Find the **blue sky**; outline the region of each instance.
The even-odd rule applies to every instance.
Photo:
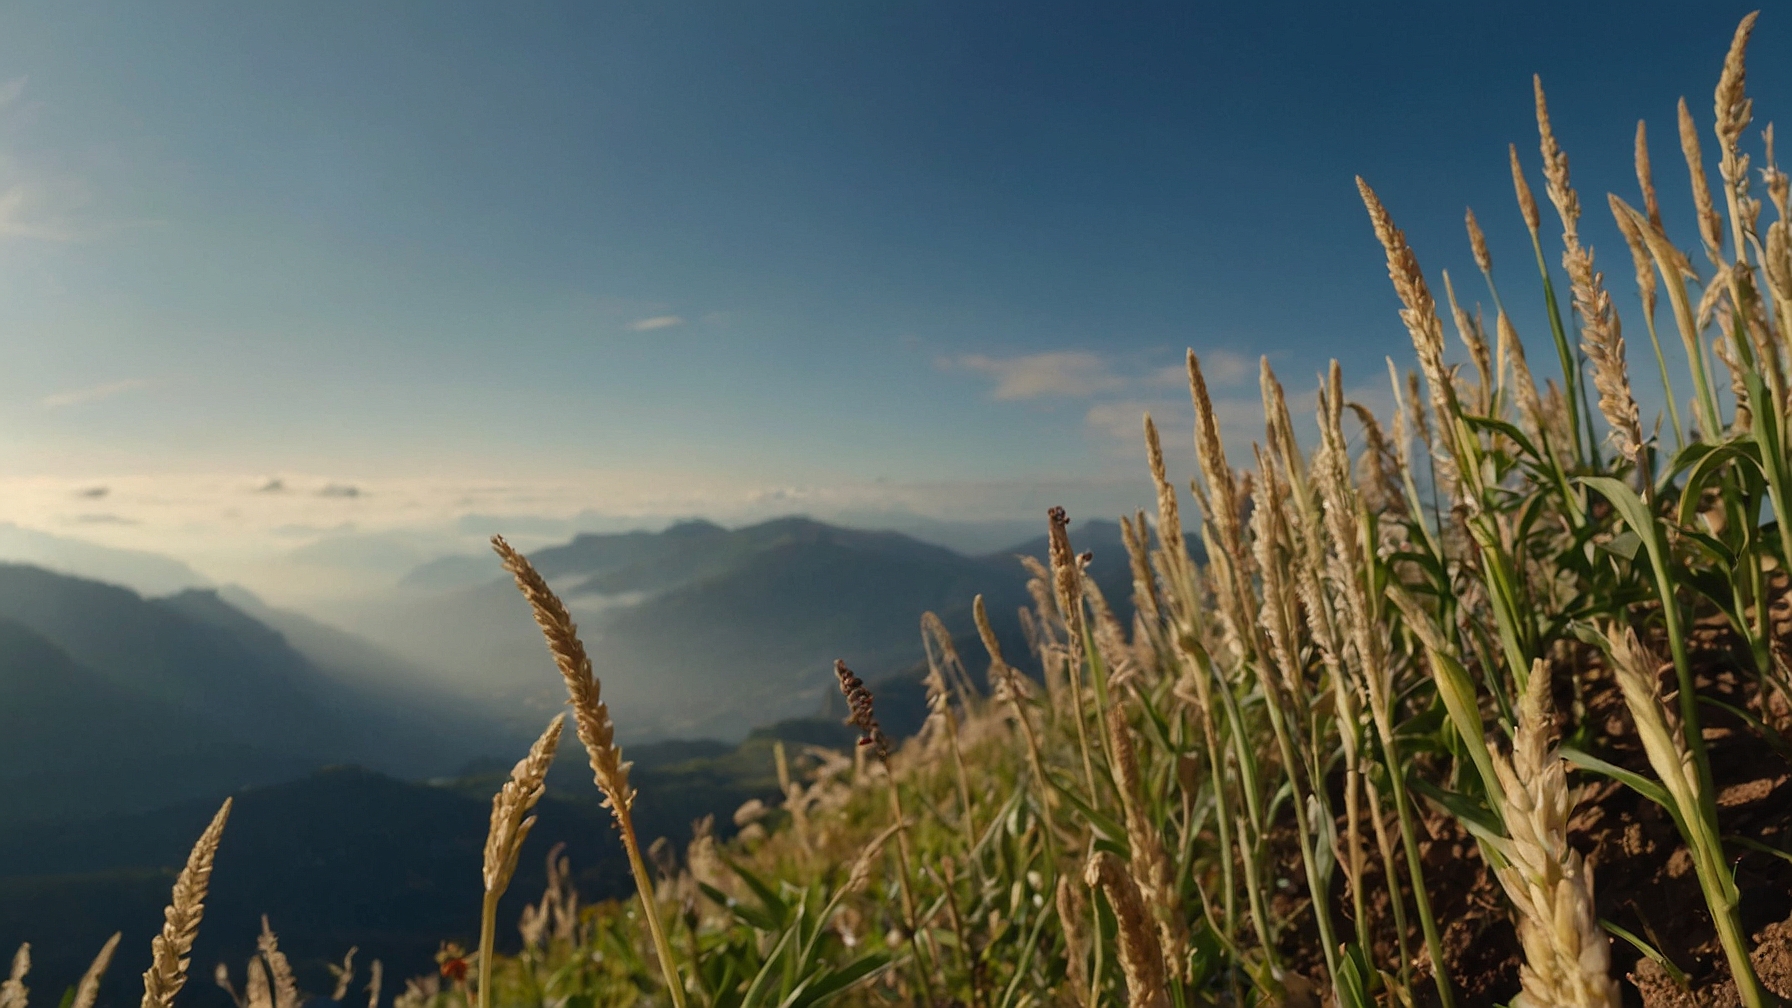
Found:
[[[1673,101],[1684,93],[1708,132],[1712,85],[1742,4],[1004,4],[952,3],[562,4],[10,4],[0,19],[0,368],[0,478],[37,480],[31,521],[52,522],[94,505],[45,490],[97,480],[130,485],[356,485],[365,493],[312,500],[314,509],[406,499],[435,521],[452,512],[456,482],[519,488],[510,510],[581,508],[624,516],[775,509],[780,499],[1027,513],[1060,490],[1089,510],[1143,503],[1136,415],[1151,407],[1186,439],[1186,396],[1175,377],[1185,346],[1211,358],[1240,444],[1254,435],[1254,359],[1266,353],[1302,397],[1333,355],[1365,397],[1381,394],[1385,357],[1411,354],[1351,177],[1367,176],[1409,232],[1431,276],[1449,267],[1470,300],[1486,299],[1461,235],[1463,207],[1477,208],[1540,371],[1549,355],[1504,157],[1508,141],[1537,169],[1529,74],[1541,73],[1589,215],[1586,231],[1628,312],[1631,267],[1598,196],[1634,193],[1629,146],[1637,118],[1649,119],[1670,226],[1684,232],[1686,180],[1673,139]],[[1792,106],[1792,76],[1764,55],[1750,69],[1759,121]],[[1792,18],[1767,12],[1753,50],[1785,52]],[[122,512],[116,526],[160,535],[170,521]],[[1631,318],[1633,373],[1651,375],[1640,323]],[[317,528],[373,527],[369,516],[316,517]],[[240,504],[207,500],[188,529]]]

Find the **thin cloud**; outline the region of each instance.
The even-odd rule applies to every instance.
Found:
[[[1112,373],[1104,360],[1094,353],[1065,351],[1034,354],[1007,358],[995,358],[983,355],[967,355],[946,362],[947,366],[982,373],[996,380],[991,396],[998,401],[1014,401],[1050,396],[1084,398],[1123,388],[1125,381]]]
[[[681,316],[673,315],[661,315],[638,320],[629,324],[628,328],[637,332],[650,331],[674,327],[683,324],[685,320]]]
[[[1196,355],[1205,378],[1209,385],[1220,386],[1237,384],[1255,377],[1258,362],[1256,358],[1223,349],[1197,351]],[[1189,382],[1186,362],[1161,368],[1152,374],[1147,383],[1158,387],[1185,387]]]
[[[44,408],[53,409],[99,402],[129,391],[148,386],[150,383],[147,379],[133,378],[52,394],[43,398],[40,403]]]

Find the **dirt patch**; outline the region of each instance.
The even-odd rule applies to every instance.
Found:
[[[1569,841],[1593,867],[1598,915],[1651,943],[1688,976],[1690,990],[1683,990],[1628,942],[1613,939],[1613,974],[1632,978],[1622,987],[1629,1008],[1714,1008],[1738,1003],[1691,861],[1669,814],[1622,784],[1577,771],[1569,777],[1582,796],[1570,823]],[[1420,844],[1427,881],[1442,934],[1447,968],[1464,1007],[1507,1004],[1518,991],[1521,954],[1505,897],[1469,835],[1455,820],[1424,806],[1427,838]],[[1719,818],[1722,834],[1792,851],[1792,762],[1742,719],[1712,703],[1701,711],[1714,777],[1720,783]],[[1592,649],[1563,647],[1551,661],[1560,729],[1576,745],[1619,766],[1653,777],[1616,683]],[[1757,968],[1772,990],[1792,996],[1792,862],[1731,842],[1726,847],[1742,897],[1743,924],[1758,937]],[[1748,659],[1726,627],[1707,622],[1695,628],[1690,643],[1700,697],[1741,709],[1775,727],[1792,725],[1792,712],[1779,694],[1758,697]],[[1277,911],[1291,921],[1279,948],[1286,960],[1330,994],[1304,887],[1277,900]],[[1395,962],[1398,944],[1378,853],[1368,837],[1370,870],[1365,882],[1376,962],[1385,968]],[[1404,943],[1418,968],[1412,989],[1418,1008],[1435,1003],[1410,888],[1401,880],[1409,921]],[[1341,941],[1355,934],[1350,899],[1339,871],[1332,895]],[[1288,878],[1301,878],[1291,842],[1277,843],[1278,866]],[[1662,690],[1675,688],[1671,666],[1662,667]],[[1342,810],[1341,782],[1333,781],[1335,808]],[[1775,615],[1792,620],[1783,597]]]

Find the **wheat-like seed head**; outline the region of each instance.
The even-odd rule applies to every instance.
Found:
[[[1448,271],[1443,271],[1441,275],[1446,293],[1446,299],[1460,340],[1468,351],[1480,381],[1475,404],[1478,412],[1489,413],[1494,382],[1492,356],[1483,334],[1464,309],[1458,303]]]
[[[565,683],[574,713],[577,734],[587,751],[596,783],[605,796],[605,805],[619,816],[628,814],[635,793],[629,783],[628,766],[614,740],[614,725],[606,704],[601,700],[601,682],[595,677],[591,663],[568,610],[531,563],[498,535],[491,542],[532,610]]]
[[[1492,264],[1485,237],[1472,208],[1466,210],[1465,223],[1473,256],[1478,268],[1484,273],[1491,273]]]
[[[1674,714],[1660,694],[1657,659],[1630,628],[1607,625],[1602,631],[1612,662],[1612,669],[1627,707],[1631,713],[1651,766],[1682,810],[1695,814],[1700,786],[1697,768],[1681,734],[1674,722]]]
[[[1535,110],[1540,139],[1540,147],[1546,184],[1546,193],[1554,205],[1563,224],[1565,236],[1576,236],[1580,211],[1578,197],[1570,183],[1568,159],[1555,137],[1540,76],[1533,75]]]
[[[92,1008],[96,1001],[102,979],[108,968],[121,938],[121,932],[115,932],[107,941],[92,961],[77,985],[74,998],[70,1003],[70,1008]]]
[[[1080,648],[1083,636],[1082,579],[1078,560],[1072,549],[1068,535],[1070,520],[1063,507],[1054,507],[1048,510],[1048,536],[1050,567],[1058,608],[1067,630],[1070,648],[1074,654]]]
[[[383,963],[378,959],[374,959],[370,967],[370,980],[366,989],[369,995],[368,1008],[378,1008],[381,995],[381,990],[383,983]]]
[[[482,878],[486,893],[503,893],[513,875],[523,843],[536,820],[530,813],[545,793],[545,777],[552,763],[564,723],[562,716],[557,713],[523,759],[515,765],[508,779],[493,797],[489,826],[484,851]]]
[[[1697,223],[1709,259],[1716,265],[1722,266],[1721,252],[1723,241],[1722,219],[1714,204],[1707,179],[1696,127],[1684,98],[1678,101],[1677,112],[1679,136],[1683,155],[1687,163],[1694,197]]]
[[[1055,903],[1059,924],[1065,940],[1067,963],[1067,972],[1072,993],[1077,1003],[1086,1005],[1088,996],[1085,980],[1087,971],[1088,935],[1084,927],[1086,905],[1081,883],[1067,872],[1058,876],[1055,892]]]
[[[1652,167],[1647,142],[1647,133],[1645,121],[1639,119],[1636,130],[1634,149],[1635,168],[1640,190],[1643,196],[1644,206],[1649,222],[1658,229],[1662,227],[1659,202],[1652,175]]]
[[[266,968],[259,957],[253,957],[248,964],[245,991],[247,1008],[275,1008]]]
[[[1106,851],[1097,851],[1090,856],[1085,868],[1084,881],[1092,888],[1098,885],[1105,891],[1116,918],[1119,953],[1118,957],[1127,986],[1129,1008],[1168,1008],[1169,1003],[1162,950],[1156,932],[1137,887],[1116,856]]]
[[[1168,479],[1158,432],[1148,412],[1143,419],[1148,464],[1155,488],[1158,508],[1157,532],[1159,543],[1159,553],[1167,569],[1161,572],[1169,583],[1178,585],[1187,581],[1191,564],[1187,553],[1176,490]]]
[[[1511,364],[1513,371],[1513,384],[1519,413],[1529,432],[1535,437],[1547,430],[1544,410],[1525,355],[1522,342],[1507,314],[1501,310],[1496,319],[1497,336],[1506,358]]]
[[[1613,441],[1622,455],[1633,460],[1637,459],[1643,443],[1639,410],[1628,379],[1625,347],[1618,316],[1604,287],[1602,275],[1594,270],[1592,250],[1574,241],[1564,256],[1564,263],[1571,280],[1574,303],[1582,319],[1582,346],[1592,364],[1594,385],[1600,395],[1598,406],[1611,428]]]
[[[1148,536],[1145,514],[1141,509],[1132,519],[1122,514],[1121,523],[1124,545],[1128,556],[1134,584],[1133,598],[1135,613],[1144,616],[1150,625],[1157,625],[1161,608],[1157,583],[1150,566]]]
[[[262,929],[257,942],[258,950],[266,961],[272,982],[274,1008],[297,1008],[299,999],[296,980],[287,957],[278,948],[277,936],[272,932],[267,915],[261,917]]]
[[[1539,239],[1541,219],[1538,205],[1526,179],[1514,144],[1509,144],[1509,157],[1516,198],[1527,227],[1533,239]]]
[[[1164,966],[1175,975],[1183,978],[1189,938],[1175,886],[1174,871],[1160,832],[1151,821],[1143,803],[1144,786],[1130,727],[1123,709],[1117,704],[1108,710],[1107,728],[1117,788],[1120,794],[1130,853],[1128,868],[1144,904],[1156,922]]]
[[[1506,849],[1510,863],[1497,876],[1520,913],[1518,928],[1525,959],[1521,968],[1522,994],[1512,1002],[1521,1008],[1617,1008],[1622,999],[1610,973],[1610,940],[1598,923],[1590,870],[1566,839],[1568,819],[1573,807],[1562,759],[1550,748],[1550,678],[1545,661],[1537,660],[1520,701],[1513,753],[1509,759],[1496,755],[1493,765],[1502,785],[1503,819],[1512,838]]]
[[[1635,220],[1623,210],[1623,203],[1614,195],[1607,195],[1614,218],[1632,256],[1636,280],[1646,316],[1653,317],[1658,298],[1657,274],[1645,240]]]
[[[1221,544],[1234,562],[1238,562],[1242,544],[1242,531],[1237,504],[1239,497],[1233,471],[1229,464],[1211,397],[1197,356],[1190,350],[1186,358],[1192,399],[1196,418],[1195,444],[1197,461],[1216,513],[1210,515],[1221,535]]]
[[[169,1008],[185,982],[191,948],[204,912],[204,902],[221,835],[232,805],[231,799],[227,798],[192,849],[185,865],[174,883],[170,904],[164,911],[165,920],[162,930],[152,941],[152,965],[145,973],[142,1008]]]
[[[859,893],[865,890],[889,840],[909,824],[902,822],[898,822],[883,830],[861,849],[849,872],[848,879],[844,887],[848,892]]]
[[[1428,425],[1418,424],[1421,433],[1432,447],[1440,484],[1450,489],[1452,495],[1472,507],[1476,505],[1473,496],[1463,492],[1462,481],[1471,474],[1461,471],[1452,419],[1459,413],[1455,381],[1444,360],[1444,340],[1435,302],[1418,262],[1406,238],[1370,186],[1359,176],[1356,181],[1377,237],[1384,248],[1389,276],[1403,305],[1400,315],[1414,345],[1430,394],[1430,407],[1438,418],[1440,445],[1432,444]]]
[[[333,963],[326,963],[336,982],[330,999],[339,1003],[343,1001],[353,981],[355,974],[353,963],[354,957],[358,951],[358,947],[351,947],[345,955],[343,961],[340,965]]]
[[[7,980],[0,982],[0,1008],[27,1008],[28,992],[24,980],[31,967],[30,946],[28,942],[20,945],[12,958],[10,972]]]
[[[1739,154],[1738,147],[1742,134],[1752,120],[1752,102],[1746,95],[1746,47],[1759,14],[1758,10],[1745,16],[1736,29],[1722,69],[1714,97],[1715,115],[1715,130],[1720,142],[1721,171],[1727,184],[1737,191],[1746,186],[1747,159]]]

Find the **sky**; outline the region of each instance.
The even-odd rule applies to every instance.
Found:
[[[1539,376],[1551,372],[1536,277],[1506,169],[1512,142],[1541,190],[1529,75],[1540,73],[1589,215],[1585,228],[1626,314],[1639,386],[1651,375],[1625,252],[1598,196],[1635,193],[1630,144],[1637,119],[1649,121],[1669,227],[1692,244],[1672,109],[1685,94],[1708,139],[1713,83],[1743,3],[1092,4],[947,2],[379,4],[320,1],[303,4],[12,3],[0,15],[0,520],[181,556],[212,570],[356,536],[406,537],[422,554],[468,540],[469,528],[629,527],[700,514],[735,522],[782,513],[906,512],[964,520],[1037,516],[1051,502],[1102,515],[1148,503],[1139,416],[1158,416],[1186,475],[1190,417],[1181,359],[1190,347],[1206,362],[1235,451],[1259,434],[1255,362],[1266,354],[1303,408],[1328,360],[1340,359],[1353,396],[1386,409],[1386,356],[1408,367],[1412,354],[1352,177],[1365,175],[1409,234],[1435,286],[1448,268],[1467,301],[1487,300],[1462,234],[1463,209],[1476,207]],[[1792,71],[1759,54],[1748,77],[1760,123],[1792,105]],[[1792,17],[1768,11],[1755,35],[1755,54],[1787,51]]]

